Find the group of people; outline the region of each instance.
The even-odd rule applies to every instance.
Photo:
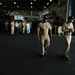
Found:
[[[47,55],[47,50],[50,44],[50,42],[52,38],[52,28],[50,24],[47,20],[47,18],[44,18],[46,19],[42,19],[44,20],[40,22],[37,27],[37,33],[38,41],[40,41],[41,45],[41,56],[44,57]],[[64,35],[66,46],[65,44],[64,54],[61,56],[67,60],[70,60],[69,56],[70,46],[72,38],[72,33],[74,32],[74,28],[73,24],[74,18],[70,16],[69,18],[68,16],[68,21],[64,23],[63,22],[62,29],[64,33]]]
[[[52,37],[52,27],[50,23],[49,23],[47,18],[45,18],[39,23],[38,24],[36,30],[37,28],[37,37],[39,42],[40,40],[41,46],[41,52],[40,52],[42,57],[45,57],[47,54],[48,46],[49,48]],[[65,47],[63,55],[62,54],[63,58],[65,58],[66,60],[70,60],[69,55],[70,48],[72,37],[72,33],[74,32],[74,28],[73,24],[74,18],[70,16],[69,18],[68,16],[68,21],[63,23],[62,28],[63,33],[65,40]],[[15,32],[15,27],[16,29],[17,34],[18,32],[18,28],[20,27],[21,29],[20,25],[22,26],[22,33],[25,33],[26,30],[27,34],[30,34],[30,30],[31,28],[32,22],[31,22],[27,20],[22,21],[22,23],[19,25],[18,21],[15,22],[13,19],[10,24],[11,26],[11,34],[14,34]],[[6,22],[6,27],[5,25],[6,30],[8,30],[7,25],[8,27],[8,22]]]
[[[24,35],[25,31],[27,34],[30,34],[32,22],[26,19],[21,22],[13,20],[11,20],[10,24],[10,28],[11,34],[16,34],[14,33],[19,34],[17,33],[22,32]],[[5,22],[5,30],[8,31],[9,27],[9,23],[7,19]]]

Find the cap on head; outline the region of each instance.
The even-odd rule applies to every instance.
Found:
[[[47,16],[44,16],[43,19],[44,20],[48,19]]]
[[[68,16],[68,20],[74,20],[74,17],[70,16],[69,18]]]

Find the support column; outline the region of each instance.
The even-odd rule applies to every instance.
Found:
[[[75,17],[75,0],[69,0],[69,16],[71,16]]]
[[[69,12],[70,2],[69,1],[71,0],[67,0],[67,8],[66,17],[66,21],[68,21]]]
[[[69,16],[71,16],[75,17],[75,0],[69,0]],[[74,30],[75,28],[75,20],[74,22]],[[75,35],[75,31],[73,34]]]

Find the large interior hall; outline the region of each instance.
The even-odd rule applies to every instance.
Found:
[[[75,8],[74,10],[75,4],[75,0],[0,0],[0,75],[75,75],[75,46]],[[68,32],[66,32],[70,34],[66,34],[65,32],[66,31],[63,26],[71,24],[71,30],[70,28]],[[44,28],[45,26],[45,24],[47,25],[46,23],[52,28],[51,29],[49,33],[45,27],[42,31],[42,28],[41,30],[42,24]],[[43,45],[42,39],[45,34],[46,36],[46,34],[50,36],[49,41],[47,38]],[[44,50],[45,48],[47,43],[51,43],[50,44],[48,47],[46,55]],[[69,36],[70,36],[67,41],[68,42],[68,46],[64,38],[64,36],[65,36],[66,39]],[[47,19],[46,22],[44,21],[44,19]],[[67,47],[67,51],[65,52],[66,47]],[[40,40],[39,40],[38,36],[40,36]],[[67,28],[65,27],[68,31],[68,25]],[[44,31],[45,30],[46,33],[44,33]],[[63,54],[65,55],[67,56],[63,56]],[[69,35],[67,36],[64,35]],[[43,54],[44,52],[44,56]],[[47,37],[48,39],[48,36]],[[70,57],[67,57],[68,56]]]

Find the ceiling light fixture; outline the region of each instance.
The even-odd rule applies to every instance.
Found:
[[[46,8],[46,6],[43,7]]]
[[[35,1],[37,0],[33,0]]]
[[[49,5],[49,3],[46,4]]]
[[[16,2],[12,2],[15,4],[16,4]]]
[[[1,3],[0,3],[1,6],[3,4]]]
[[[19,8],[19,6],[16,7]]]
[[[30,4],[32,5],[34,3],[31,2]]]
[[[52,0],[49,1],[51,2]]]
[[[31,8],[33,8],[32,5]]]

